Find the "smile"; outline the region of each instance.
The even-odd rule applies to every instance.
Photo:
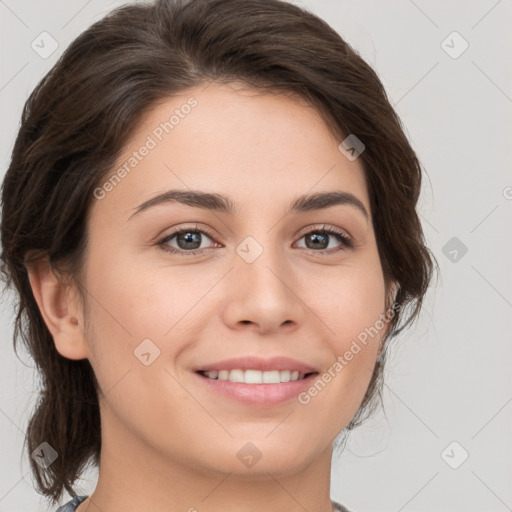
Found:
[[[199,373],[210,379],[215,380],[228,381],[237,383],[254,384],[276,384],[302,380],[309,375],[317,372],[306,373],[295,370],[276,370],[264,371],[253,369],[233,369],[231,370],[213,370]]]

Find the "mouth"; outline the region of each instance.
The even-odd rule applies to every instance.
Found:
[[[211,380],[227,381],[236,383],[255,384],[276,384],[292,382],[303,380],[312,375],[319,373],[315,371],[309,372],[300,372],[297,370],[273,370],[263,371],[255,369],[234,369],[230,370],[221,370],[199,371],[197,373]]]
[[[315,368],[294,359],[286,357],[276,357],[269,359],[248,356],[239,358],[221,361],[197,368],[194,371],[203,387],[214,396],[223,398],[243,404],[248,404],[252,406],[269,407],[280,405],[291,400],[312,385],[319,373]]]

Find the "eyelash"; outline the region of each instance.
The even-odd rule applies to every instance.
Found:
[[[324,233],[335,236],[341,244],[340,248],[328,250],[323,249],[321,250],[306,249],[307,252],[316,256],[322,253],[332,254],[341,251],[354,248],[353,240],[342,230],[338,228],[332,227],[326,228],[324,224],[322,227],[314,227],[309,231],[301,235],[300,239],[312,233]],[[213,241],[215,242],[214,236],[207,229],[199,229],[198,226],[181,228],[172,232],[157,242],[157,245],[161,247],[164,251],[175,254],[190,256],[194,256],[202,252],[210,250],[215,248],[197,249],[188,251],[174,248],[167,245],[167,243],[177,235],[186,232],[197,232],[205,235]]]

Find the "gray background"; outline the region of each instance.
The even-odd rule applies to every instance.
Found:
[[[297,1],[329,22],[377,71],[427,172],[419,206],[427,240],[441,266],[440,280],[430,289],[421,320],[398,340],[388,364],[384,394],[386,415],[381,412],[352,435],[342,456],[333,460],[332,497],[358,512],[371,511],[512,511],[511,480],[512,470],[511,443],[512,390],[510,369],[512,288],[510,266],[512,251],[511,232],[512,186],[510,141],[512,129],[511,0],[451,1],[368,1],[305,0]],[[45,0],[0,0],[0,96],[2,131],[0,154],[2,175],[6,169],[24,101],[29,93],[66,47],[81,32],[121,2]],[[12,305],[7,294],[0,311],[1,341],[0,429],[1,435],[0,511],[44,511],[43,501],[34,490],[27,460],[22,451],[24,430],[38,386],[29,357],[21,350],[17,360],[12,347]],[[46,31],[59,43],[55,52],[43,59],[30,45],[35,40],[42,49],[41,32]],[[96,473],[90,472],[79,482],[78,493],[93,492]],[[52,49],[48,39],[43,48]]]

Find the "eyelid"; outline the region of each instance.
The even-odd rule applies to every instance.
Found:
[[[352,236],[345,230],[336,226],[323,224],[316,224],[318,225],[309,226],[300,231],[297,236],[299,240],[306,235],[315,232],[324,232],[331,236],[336,236],[342,246],[337,248],[328,250],[316,250],[307,248],[303,248],[310,254],[319,257],[323,255],[328,255],[337,254],[342,251],[346,251],[355,248],[355,242]]]
[[[305,235],[315,231],[319,231],[331,233],[333,232],[342,236],[348,241],[353,242],[352,236],[344,229],[340,228],[336,226],[325,224],[318,224],[309,226],[299,231],[297,235],[301,237]]]
[[[202,249],[197,249],[188,251],[177,249],[173,247],[167,248],[164,247],[168,241],[172,239],[176,236],[183,232],[192,231],[201,233],[205,235],[209,238],[215,243],[219,244],[213,234],[210,230],[206,228],[200,227],[196,223],[196,225],[185,226],[177,228],[170,233],[164,236],[158,240],[157,245],[162,246],[164,250],[173,254],[194,255],[201,253],[208,250],[213,249],[213,247]]]

